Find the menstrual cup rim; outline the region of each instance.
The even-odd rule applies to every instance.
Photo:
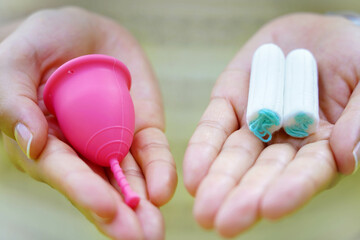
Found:
[[[55,114],[53,106],[53,102],[49,99],[50,94],[56,89],[56,85],[61,81],[60,77],[63,72],[68,72],[70,67],[72,71],[73,70],[84,64],[88,64],[90,62],[103,62],[108,63],[111,68],[115,68],[119,69],[125,73],[126,77],[126,85],[130,91],[131,85],[131,76],[129,71],[125,64],[116,58],[111,56],[100,54],[90,54],[74,58],[66,62],[53,72],[47,81],[43,92],[43,96],[44,102],[46,107],[50,113]]]

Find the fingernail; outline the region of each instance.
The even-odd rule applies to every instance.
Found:
[[[360,156],[360,142],[358,142],[353,151],[353,154],[355,162],[355,167],[353,173],[354,174],[358,169],[359,168],[358,159]]]
[[[26,155],[30,160],[30,149],[33,136],[29,129],[23,124],[22,123],[18,123],[15,128],[14,134],[17,142],[22,150]]]

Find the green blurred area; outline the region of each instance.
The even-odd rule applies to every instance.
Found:
[[[275,17],[292,12],[307,11],[323,13],[331,11],[360,11],[360,1],[356,0],[331,1],[319,0],[294,1],[280,0],[237,0],[156,1],[141,0],[107,1],[14,0],[10,1],[0,0],[0,23],[5,23],[17,18],[21,18],[41,8],[77,5],[113,18],[128,28],[138,39],[150,58],[160,83],[163,94],[167,124],[167,135],[177,164],[179,176],[179,184],[175,195],[171,202],[162,208],[166,223],[167,239],[221,239],[215,232],[202,230],[192,218],[192,208],[193,200],[186,191],[182,182],[182,160],[187,142],[208,102],[212,87],[216,79],[234,55],[245,42],[250,37],[264,24]],[[35,239],[106,239],[61,195],[46,185],[35,181],[15,169],[4,155],[1,148],[0,159],[0,239],[12,240]],[[346,177],[331,190],[323,192],[302,209],[291,216],[277,222],[261,221],[257,226],[237,238],[242,240],[274,239],[279,240],[296,239],[306,239],[353,240],[360,239],[360,172],[357,175]]]

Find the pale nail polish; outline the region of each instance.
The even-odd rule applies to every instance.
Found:
[[[355,162],[355,167],[353,173],[353,174],[358,170],[359,166],[358,162],[360,155],[360,142],[358,142],[353,151],[353,154]]]
[[[30,160],[30,151],[31,143],[33,139],[33,136],[29,129],[23,124],[22,123],[18,123],[15,128],[14,134],[17,142],[22,150],[26,155]]]

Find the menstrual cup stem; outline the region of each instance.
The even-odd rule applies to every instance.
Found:
[[[131,188],[119,164],[119,162],[116,158],[112,158],[111,160],[110,158],[110,166],[114,176],[117,182],[120,187],[125,199],[126,204],[132,208],[136,208],[140,200],[140,198]]]

